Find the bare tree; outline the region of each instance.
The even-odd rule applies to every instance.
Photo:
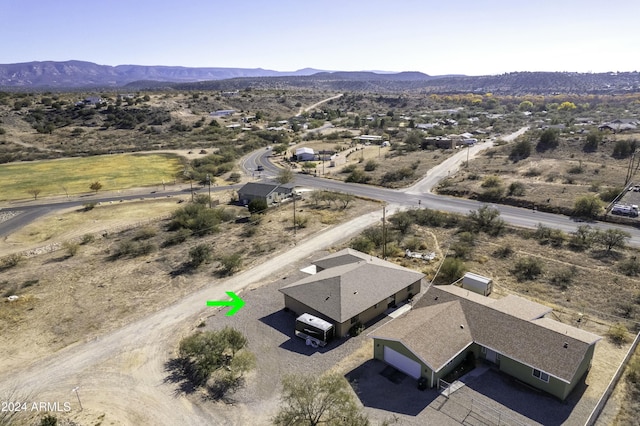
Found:
[[[37,188],[33,188],[33,189],[28,190],[28,193],[32,195],[34,198],[34,200],[37,200],[38,195],[41,193],[41,189]]]

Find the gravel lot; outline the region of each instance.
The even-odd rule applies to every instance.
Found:
[[[305,341],[294,335],[295,314],[284,311],[284,297],[278,289],[307,275],[298,270],[308,265],[314,260],[327,255],[329,252],[318,252],[310,258],[291,267],[287,274],[278,276],[269,282],[259,283],[241,294],[246,303],[245,307],[232,317],[225,316],[225,310],[221,310],[206,320],[206,329],[218,329],[228,326],[238,329],[248,338],[250,351],[256,355],[257,363],[256,370],[247,377],[246,385],[231,397],[237,404],[247,404],[250,415],[250,420],[259,425],[268,424],[269,420],[277,411],[279,404],[280,381],[285,374],[320,374],[334,367],[337,363],[356,351],[367,341],[366,332],[357,337],[335,340],[324,348],[314,348],[305,345]]]

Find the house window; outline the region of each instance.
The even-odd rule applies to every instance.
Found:
[[[532,373],[534,377],[538,378],[538,379],[548,383],[549,381],[549,375],[546,373],[542,372],[542,371],[534,368]]]

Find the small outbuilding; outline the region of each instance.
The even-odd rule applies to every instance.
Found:
[[[312,161],[316,159],[315,151],[311,148],[306,147],[302,147],[297,149],[296,148],[295,154],[298,162],[299,161]]]
[[[462,288],[469,290],[487,297],[491,293],[492,289],[492,279],[476,274],[470,272],[466,272],[462,280]]]

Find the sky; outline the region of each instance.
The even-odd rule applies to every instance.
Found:
[[[430,75],[458,74],[485,75],[519,71],[553,71],[598,72],[640,70],[640,25],[640,0],[421,0],[324,0],[320,1],[282,0],[0,0],[0,64],[51,60],[55,61],[80,60],[106,65],[120,64],[253,68],[290,71],[308,67],[324,70],[343,70],[420,71]]]

